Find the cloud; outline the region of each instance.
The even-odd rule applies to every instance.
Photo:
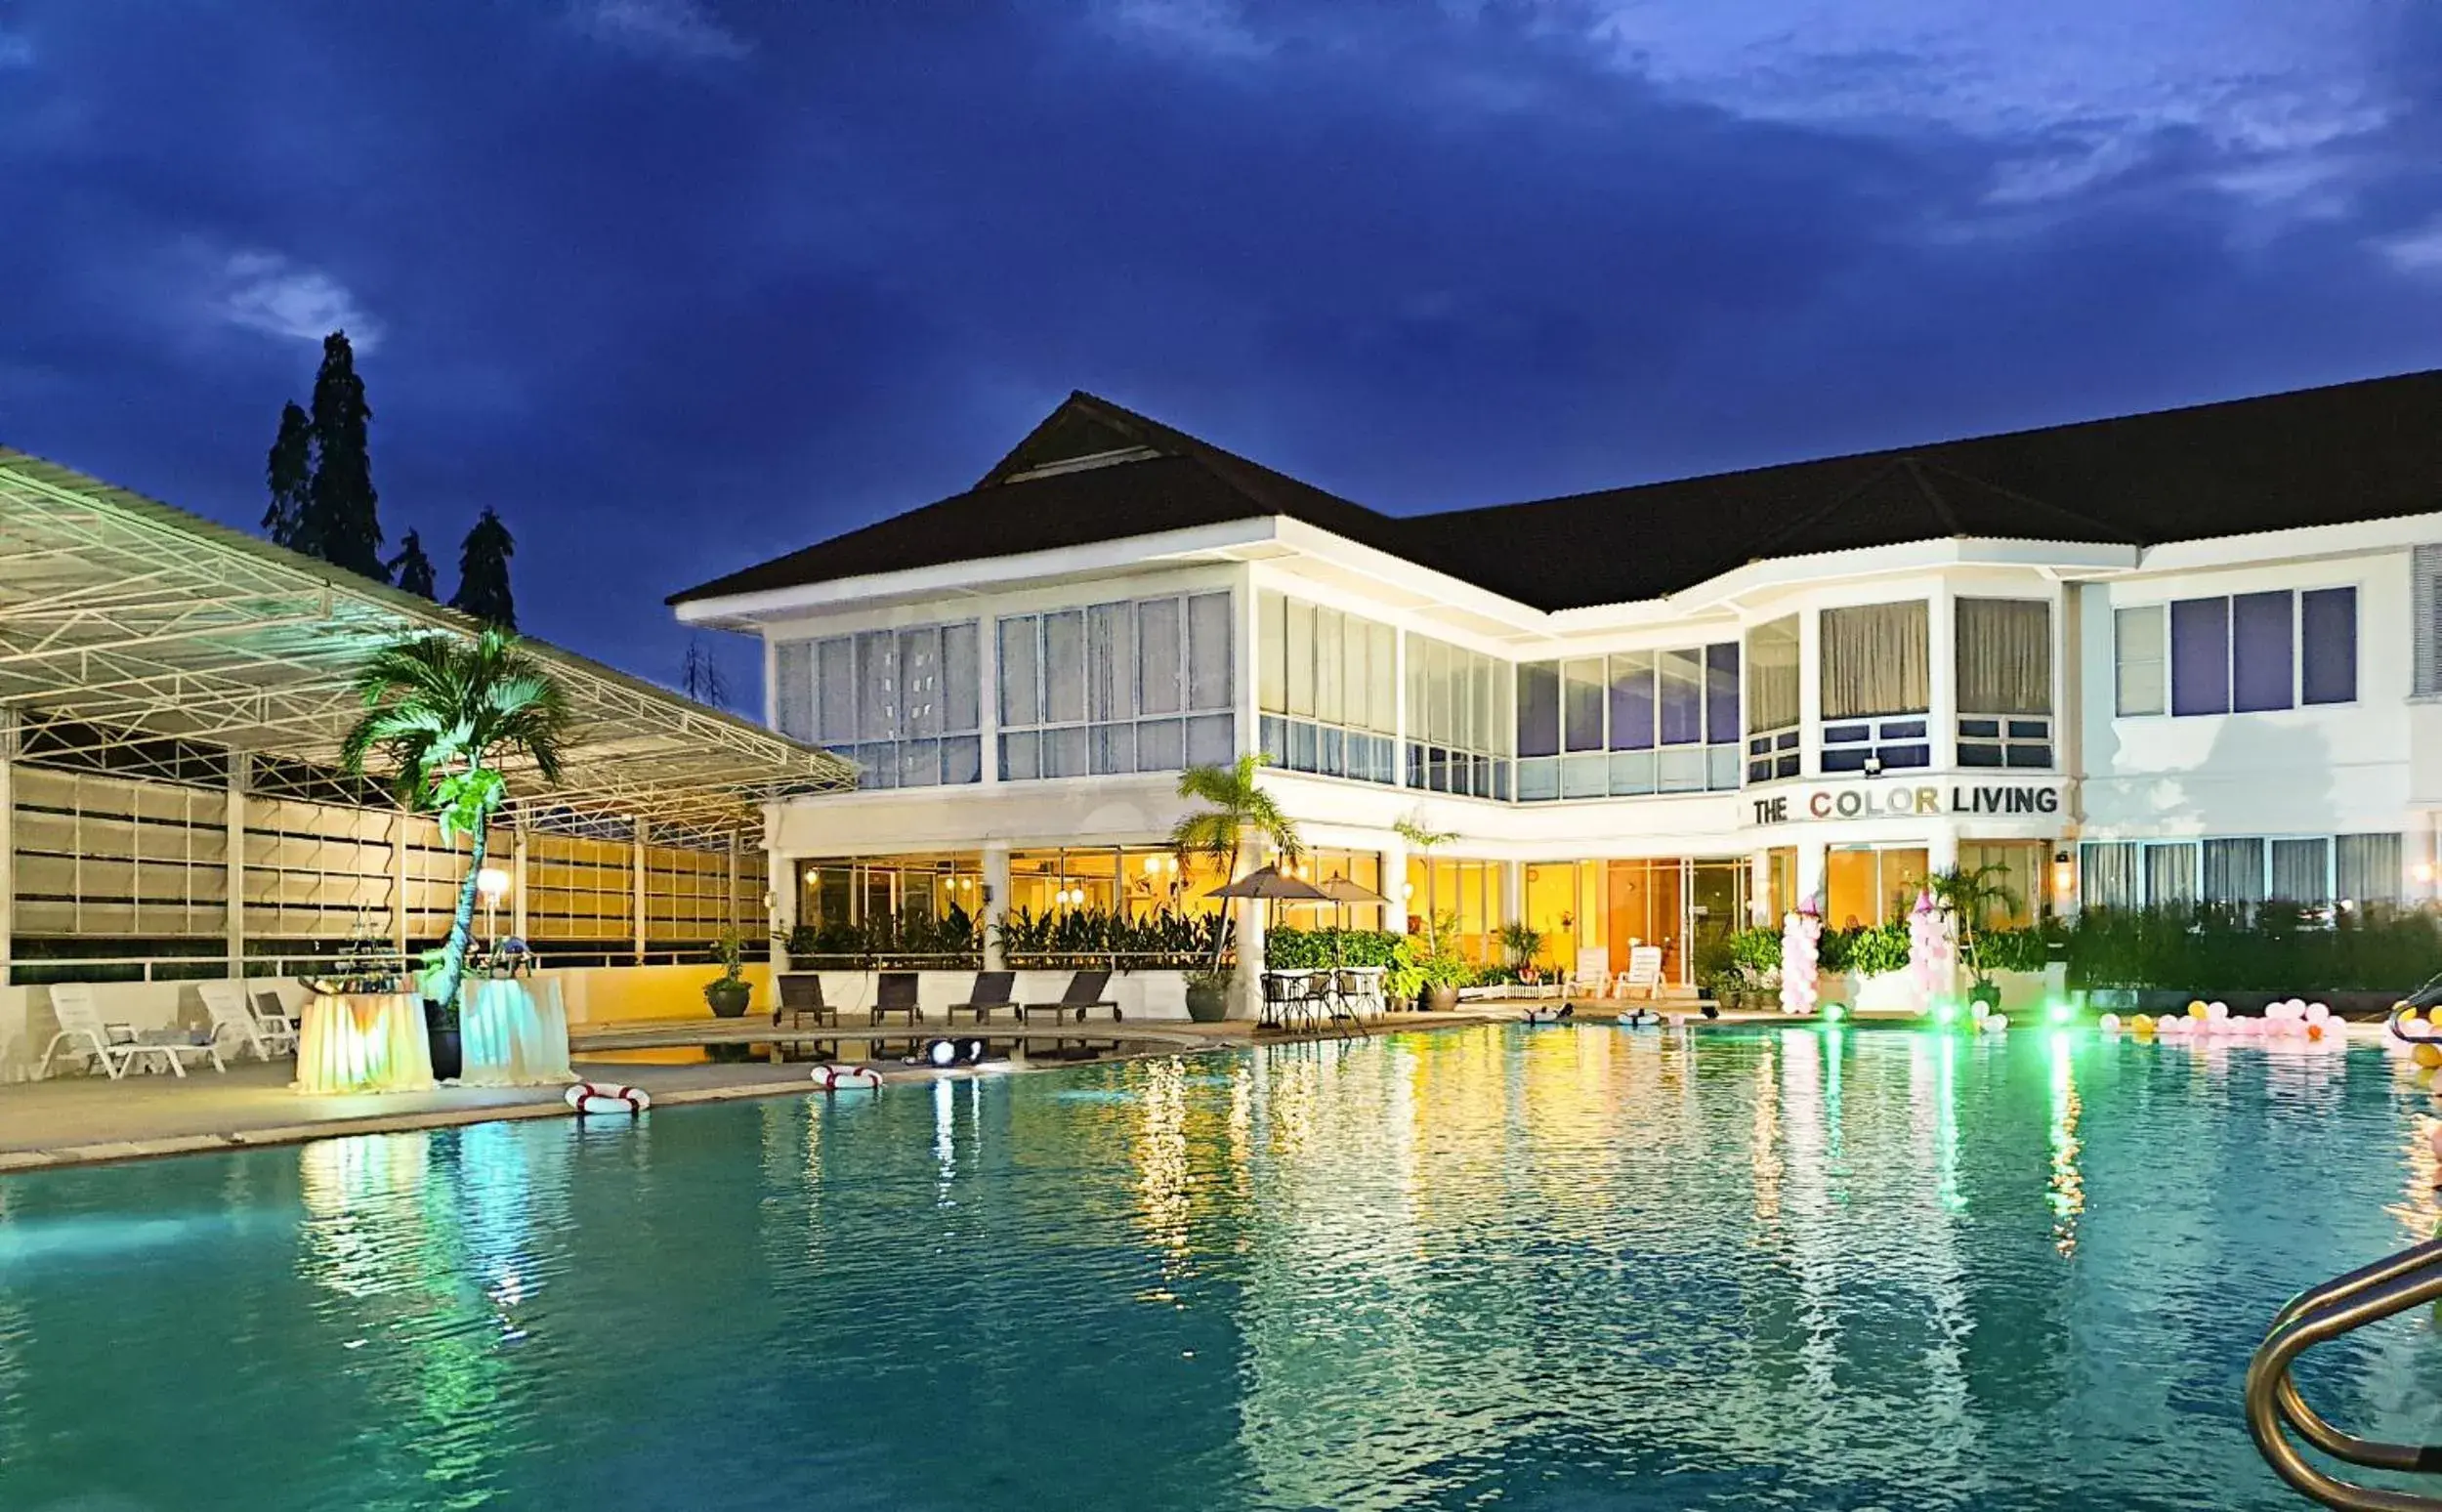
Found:
[[[329,331],[345,329],[358,353],[369,354],[379,346],[384,334],[383,324],[364,311],[347,288],[319,270],[298,266],[279,254],[250,251],[230,255],[209,300],[211,313],[230,324],[283,338],[319,342]]]
[[[2413,230],[2375,239],[2371,244],[2400,272],[2422,274],[2442,273],[2442,216],[2437,216]]]
[[[1235,0],[1099,0],[1094,10],[1105,28],[1159,50],[1229,62],[1260,58],[1269,52],[1272,44],[1256,30]]]
[[[32,67],[38,59],[31,38],[22,33],[0,29],[0,69]]]
[[[639,53],[695,63],[732,62],[743,59],[752,51],[752,44],[708,14],[696,0],[582,0],[570,14],[577,26],[602,41]]]

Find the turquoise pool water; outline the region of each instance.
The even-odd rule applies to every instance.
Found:
[[[2376,1054],[2277,1058],[2018,1031],[2003,1044],[1894,1031],[1636,1034],[1593,1028],[1465,1031],[903,1087],[841,1102],[779,1100],[654,1113],[641,1128],[507,1123],[0,1180],[0,1508],[2285,1508],[2300,1506],[2259,1466],[2235,1407],[2247,1351],[2289,1292],[2430,1231],[2432,1171],[2418,1125],[2429,1094]],[[2409,1439],[2442,1436],[2442,1341],[2419,1319],[2319,1360],[2308,1385],[2336,1418]]]

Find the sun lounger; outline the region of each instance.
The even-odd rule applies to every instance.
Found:
[[[235,982],[212,981],[198,984],[198,992],[211,1019],[211,1040],[216,1046],[223,1035],[232,1036],[240,1048],[251,1048],[258,1058],[267,1061],[295,1050],[296,1034],[284,1016],[265,1021],[247,1006],[241,986]]]
[[[967,1001],[951,1005],[946,1010],[948,1021],[954,1025],[961,1013],[970,1014],[978,1024],[988,1023],[996,1011],[1016,1008],[1013,995],[1016,975],[1014,971],[979,971]]]
[[[48,1076],[56,1053],[63,1048],[87,1058],[89,1068],[98,1062],[112,1079],[121,1079],[130,1066],[142,1061],[159,1061],[178,1076],[185,1077],[184,1059],[192,1054],[207,1058],[217,1071],[227,1071],[214,1045],[179,1031],[155,1031],[142,1035],[127,1024],[105,1024],[87,984],[62,983],[48,988],[60,1029],[46,1047],[38,1074]]]

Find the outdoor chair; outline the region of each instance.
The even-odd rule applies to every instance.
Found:
[[[878,978],[876,997],[870,1012],[871,1026],[880,1027],[888,1015],[902,1014],[911,1028],[924,1022],[923,1011],[918,1001],[918,975],[914,972],[882,972]]]
[[[295,1050],[295,1034],[284,1017],[267,1022],[247,1007],[241,987],[235,982],[212,981],[198,983],[198,992],[211,1020],[210,1041],[216,1046],[223,1035],[232,1036],[239,1048],[250,1048],[260,1060],[268,1061]]]
[[[1578,949],[1575,968],[1568,983],[1569,990],[1600,997],[1610,997],[1613,980],[1608,949],[1599,947]]]
[[[258,990],[253,994],[254,1012],[257,1020],[267,1026],[284,1029],[293,1040],[297,1033],[297,1024],[276,990],[267,988]]]
[[[1625,999],[1631,992],[1642,991],[1649,1001],[1659,997],[1663,980],[1663,951],[1660,946],[1635,945],[1630,948],[1628,969],[1619,975],[1612,995]]]
[[[1111,972],[1106,969],[1074,972],[1057,1006],[1072,1011],[1078,1022],[1083,1022],[1091,1009],[1108,1008],[1115,1023],[1123,1017],[1118,1004],[1106,996]]]
[[[1000,970],[978,972],[968,1001],[950,1005],[947,1011],[947,1020],[954,1024],[962,1012],[971,1015],[979,1025],[988,1022],[997,1010],[1015,1009],[1013,994],[1016,975],[1015,971]]]
[[[112,1079],[121,1079],[130,1066],[144,1060],[158,1060],[180,1078],[185,1076],[183,1057],[199,1054],[209,1059],[216,1070],[227,1071],[213,1044],[159,1032],[140,1035],[131,1025],[104,1023],[88,984],[64,983],[51,986],[50,998],[61,1028],[46,1047],[37,1074],[48,1077],[55,1054],[64,1045],[73,1053],[87,1057],[89,1069],[98,1062]]]
[[[816,973],[778,973],[777,980],[779,1001],[773,1014],[774,1028],[799,1031],[839,1027],[838,1011],[824,1001],[821,978]],[[837,1059],[837,1042],[821,1039],[793,1038],[774,1043],[770,1055],[775,1065],[785,1058],[788,1046],[814,1045],[816,1056]]]

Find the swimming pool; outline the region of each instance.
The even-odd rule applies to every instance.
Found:
[[[0,1182],[0,1507],[39,1508],[2298,1508],[2248,1444],[2236,1404],[2247,1352],[2289,1292],[2430,1232],[2432,1169],[2416,1126],[2428,1095],[2375,1053],[2287,1058],[2019,1031],[2000,1043],[1904,1031],[1627,1032],[1591,1028],[1453,1031],[905,1086],[838,1103],[786,1099],[655,1112],[640,1128],[514,1122],[14,1178]],[[2387,1324],[2300,1373],[2334,1418],[2414,1443],[2442,1434],[2442,1343],[2424,1321]]]

